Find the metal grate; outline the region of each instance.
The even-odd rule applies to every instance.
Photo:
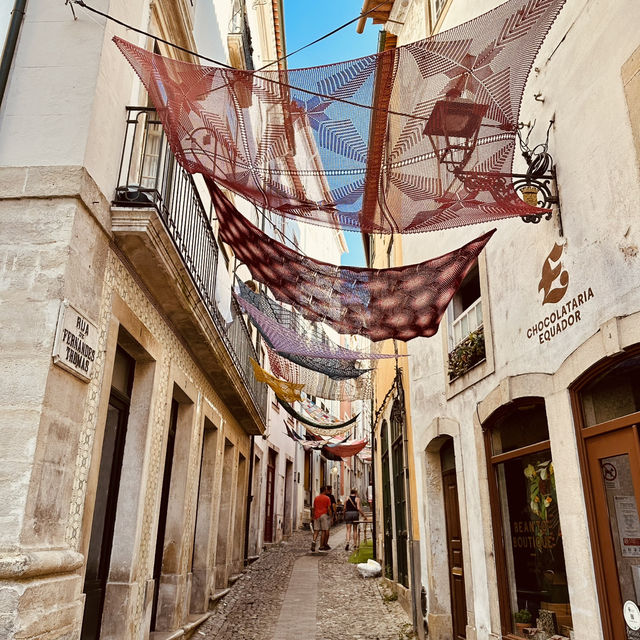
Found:
[[[115,197],[113,205],[131,207],[152,207],[157,211],[176,247],[235,365],[252,397],[259,414],[265,421],[268,395],[266,386],[256,381],[251,369],[250,358],[260,360],[237,303],[232,299],[233,322],[227,325],[220,314],[215,301],[217,270],[220,258],[220,252],[210,217],[205,210],[192,176],[182,169],[169,149],[163,129],[154,109],[149,107],[127,107],[126,131]]]

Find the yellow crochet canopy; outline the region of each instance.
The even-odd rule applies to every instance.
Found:
[[[294,383],[279,379],[267,372],[253,359],[250,360],[253,368],[255,377],[259,382],[263,382],[269,385],[278,396],[288,402],[302,401],[301,392],[305,384]]]

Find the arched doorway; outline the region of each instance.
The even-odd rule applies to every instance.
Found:
[[[523,635],[523,628],[535,626],[538,620],[544,621],[540,630],[541,640],[548,640],[558,632],[568,638],[572,633],[573,626],[556,490],[555,477],[545,405],[541,397],[520,398],[498,409],[485,423],[485,441],[489,470],[488,477],[491,502],[502,632],[506,636]]]

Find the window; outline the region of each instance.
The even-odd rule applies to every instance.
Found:
[[[583,416],[583,426],[588,427],[640,411],[640,354],[620,362],[587,384],[580,392]]]
[[[535,398],[517,403],[495,421],[485,435],[489,461],[492,471],[489,475],[500,596],[503,633],[522,633],[518,627],[535,627],[539,618],[554,620],[555,631],[539,637],[546,640],[556,633],[569,637],[573,627],[570,607],[561,531],[556,496],[555,474],[549,446],[549,437],[544,404]]]
[[[486,358],[484,336],[483,315],[479,271],[477,264],[467,275],[452,300],[449,310],[450,325],[448,334],[449,348],[449,376],[452,380],[462,375]]]
[[[432,27],[435,26],[441,14],[443,9],[447,2],[447,0],[431,0]]]

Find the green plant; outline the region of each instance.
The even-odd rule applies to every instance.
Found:
[[[349,558],[349,562],[354,564],[365,563],[370,559],[373,559],[373,542],[370,540],[361,544],[358,550],[354,551]]]
[[[516,623],[530,623],[532,618],[531,612],[527,609],[521,609],[514,614],[514,616]]]
[[[449,353],[448,364],[449,377],[451,380],[464,374],[479,362],[484,359],[486,354],[483,328],[482,327],[472,332],[457,346]]]
[[[398,594],[394,592],[390,592],[392,593],[387,593],[383,594],[383,598],[384,602],[393,602],[398,600]]]

